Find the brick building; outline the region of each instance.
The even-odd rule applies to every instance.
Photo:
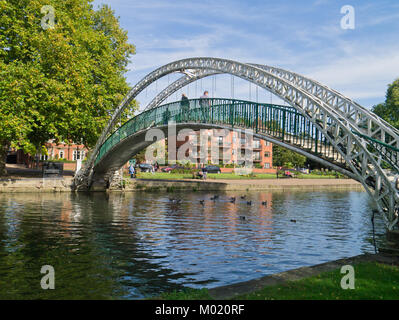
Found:
[[[271,169],[273,160],[272,144],[266,141],[258,139],[254,137],[247,137],[242,133],[235,131],[229,131],[227,135],[218,130],[212,129],[193,132],[186,137],[185,141],[176,141],[176,153],[185,144],[185,157],[189,157],[191,161],[199,166],[210,163],[218,165],[229,164],[241,165],[246,156],[252,156],[253,166],[264,169]],[[201,154],[201,144],[207,147],[207,155]],[[181,160],[177,154],[175,159]]]
[[[73,144],[75,143],[67,144],[62,142],[57,144],[53,141],[46,142],[47,154],[39,154],[38,156],[40,161],[57,160],[63,159],[69,161],[75,161],[80,159],[84,160],[88,152],[87,148],[83,145]],[[18,164],[24,164],[28,167],[34,167],[37,159],[35,155],[26,154],[21,150],[10,150],[8,155],[8,159],[12,159],[9,161]]]
[[[202,131],[189,135],[190,152],[191,157],[195,159],[197,164],[201,164],[202,161],[200,152],[201,140],[200,134],[208,136],[208,153],[204,158],[209,163],[218,164],[234,164],[238,165],[242,164],[247,155],[252,156],[253,165],[266,169],[272,168],[272,159],[273,155],[272,150],[272,144],[266,141],[258,139],[254,137],[249,139],[243,134],[235,131],[231,131],[226,135],[219,135],[218,130],[202,130]],[[218,163],[214,162],[219,161]]]

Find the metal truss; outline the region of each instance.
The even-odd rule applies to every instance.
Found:
[[[170,96],[177,91],[189,84],[203,78],[211,76],[216,74],[220,74],[220,72],[216,72],[211,70],[194,70],[175,81],[168,86],[163,90],[145,107],[144,111],[154,108],[158,106]]]
[[[363,134],[366,130],[368,136],[393,146],[398,146],[398,137],[397,132],[379,118],[353,102],[328,88],[308,79],[294,74],[263,66],[262,67],[219,58],[190,58],[173,62],[159,68],[150,73],[134,86],[115,111],[107,126],[103,131],[86,165],[75,177],[75,183],[78,188],[82,185],[88,185],[93,174],[94,162],[101,146],[117,121],[121,113],[125,108],[142,90],[155,81],[171,73],[177,72],[186,73],[188,77],[195,77],[196,72],[201,71],[205,74],[210,72],[231,74],[253,83],[275,94],[292,106],[300,113],[312,121],[330,141],[333,146],[346,162],[349,169],[375,201],[378,211],[382,213],[388,229],[393,229],[398,220],[399,197],[395,187],[395,181],[391,181],[389,175],[380,167],[380,154],[369,148],[365,139],[353,133],[354,129],[363,128]]]
[[[338,117],[343,121],[348,121],[352,129],[356,133],[360,133],[369,137],[366,140],[374,139],[383,142],[379,146],[381,152],[375,153],[377,161],[386,161],[399,174],[399,163],[395,160],[399,158],[399,131],[384,120],[355,102],[339,93],[313,80],[303,76],[286,70],[265,65],[255,64],[248,64],[267,71],[285,79],[297,87],[302,89],[318,98],[336,111]],[[189,76],[184,76],[172,83],[158,94],[148,105],[144,110],[150,109],[160,105],[166,99],[175,92],[189,84],[200,79],[222,73],[211,70],[200,70],[195,72],[191,72]]]

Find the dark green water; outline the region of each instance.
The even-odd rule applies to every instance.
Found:
[[[213,194],[188,192],[175,194],[157,193],[105,194],[14,194],[0,195],[0,299],[136,299],[183,287],[208,288],[247,280],[307,265],[311,265],[366,252],[374,252],[371,220],[371,202],[365,192],[261,192],[247,193],[247,199],[242,200],[238,197],[243,193],[220,194],[218,201],[209,200]],[[52,265],[55,270],[55,290],[43,290],[40,286],[41,275],[40,270],[43,265]],[[384,233],[382,219],[376,218],[377,237]],[[169,197],[183,199],[179,205],[171,203]],[[229,202],[229,196],[238,196],[235,204]],[[199,203],[199,199],[205,199],[205,206]],[[246,203],[249,198],[254,203],[250,206]],[[261,201],[268,201],[267,207],[262,205]]]

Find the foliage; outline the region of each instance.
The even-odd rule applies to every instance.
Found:
[[[236,165],[232,163],[228,163],[230,164],[226,164],[222,167],[227,168],[235,168]]]
[[[199,169],[189,168],[187,167],[183,169],[174,169],[170,171],[171,173],[176,174],[192,174],[197,172],[198,170]]]
[[[386,94],[386,101],[373,107],[372,111],[398,129],[399,129],[399,78],[393,82],[393,83],[389,85]]]
[[[281,147],[277,145],[273,145],[273,166],[282,166],[290,168],[297,167],[302,167],[304,166],[306,161],[306,157],[282,147]]]
[[[5,148],[11,146],[32,154],[36,153],[47,140],[82,142],[87,147],[93,146],[113,111],[128,91],[129,87],[123,75],[127,70],[130,55],[135,53],[135,47],[128,43],[127,33],[120,28],[118,18],[114,17],[114,12],[107,6],[94,10],[90,0],[0,0],[0,76],[0,145]],[[55,7],[55,28],[44,30],[41,25],[43,16],[41,9],[45,4]],[[137,105],[133,102],[123,118],[130,116]]]
[[[134,156],[134,159],[136,159],[136,163],[144,163],[146,160],[146,156],[145,158],[146,150],[148,149],[144,149],[142,150]]]

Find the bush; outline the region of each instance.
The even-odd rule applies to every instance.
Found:
[[[196,172],[198,170],[194,168],[186,168],[184,169],[175,169],[170,171],[171,173],[178,174],[192,174]]]
[[[44,161],[40,161],[40,163],[47,162],[63,163],[75,163],[76,161],[67,160],[62,158],[58,159],[56,159]],[[83,161],[82,162],[83,164]]]
[[[226,164],[222,167],[227,168],[235,168],[235,165],[233,164]]]

